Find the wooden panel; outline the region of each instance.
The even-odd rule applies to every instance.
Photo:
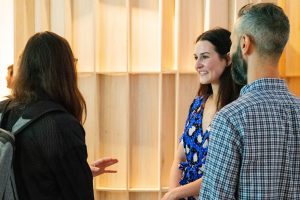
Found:
[[[51,0],[50,8],[51,22],[51,31],[56,33],[67,39],[72,47],[72,0]]]
[[[158,112],[159,106],[158,104],[159,100],[158,75],[131,75],[130,80],[130,142],[130,173],[129,186],[131,189],[140,188],[147,188],[151,189],[155,188],[159,188],[159,177],[158,173],[159,168],[158,157],[159,153],[158,151],[159,147],[158,142]]]
[[[300,98],[300,77],[290,77],[292,78],[288,78],[288,86],[290,91],[294,94]]]
[[[14,36],[15,34],[14,41],[14,63],[17,63],[17,61],[23,50],[29,38],[34,34],[35,28],[34,23],[35,17],[34,13],[35,8],[34,4],[34,0],[14,0]],[[14,67],[14,71],[17,72],[17,67],[18,66]]]
[[[127,185],[128,145],[128,113],[129,101],[128,103],[129,95],[129,81],[127,75],[114,76],[106,75],[98,75],[99,95],[99,99],[98,103],[99,109],[99,128],[97,132],[100,139],[96,143],[96,156],[100,158],[112,156],[117,158],[119,162],[111,168],[117,169],[118,173],[114,174],[104,174],[97,178],[97,189],[102,188],[113,188],[126,189]]]
[[[160,193],[160,199],[168,192],[166,191],[164,191]]]
[[[277,0],[249,0],[251,4],[252,3],[254,4],[257,3],[272,3],[276,4],[277,2]]]
[[[233,29],[234,23],[236,20],[238,12],[240,9],[241,8],[245,5],[249,3],[249,0],[229,0],[228,9],[228,20],[229,18],[228,25],[228,30],[232,31]]]
[[[286,78],[286,51],[284,51],[280,58],[278,66],[279,64],[279,67],[278,68],[280,77],[284,78],[285,76]]]
[[[160,71],[159,44],[159,24],[158,26],[159,18],[159,5],[158,0],[149,0],[145,1],[141,0],[129,0],[130,18],[130,40],[129,38],[130,46],[130,72],[147,72]]]
[[[97,0],[96,5],[96,29],[95,48],[96,72],[126,72],[128,64],[127,62],[128,52],[128,43],[127,45],[128,37],[128,16],[126,4],[126,0]]]
[[[177,105],[176,120],[177,120],[176,124],[177,130],[176,141],[176,145],[175,147],[177,148],[178,143],[184,129],[186,119],[187,119],[189,108],[193,100],[196,96],[199,88],[199,78],[197,74],[193,74],[180,74],[177,78],[178,85],[177,88]]]
[[[286,10],[289,17],[290,23],[290,36],[286,49],[286,76],[300,76],[300,33],[299,35],[300,29],[300,14],[299,10],[300,6],[300,1],[296,0],[287,0],[287,5],[286,3],[287,8]]]
[[[285,76],[286,78],[286,47],[285,50],[284,50],[282,55],[279,61],[279,73],[280,77],[284,78]],[[278,0],[277,5],[281,7],[284,11],[286,14],[286,0]]]
[[[72,18],[73,22],[72,24],[73,32],[72,41],[74,53],[76,58],[78,58],[77,67],[78,72],[94,72],[94,32],[92,31],[94,26],[93,8],[94,6],[93,1],[73,0],[73,7]]]
[[[160,139],[161,147],[161,176],[160,174],[161,180],[161,187],[167,187],[169,182],[169,177],[170,169],[172,164],[174,152],[175,146],[174,148],[175,134],[175,102],[176,98],[175,93],[175,74],[163,74],[162,79],[162,91],[161,114],[161,135]]]
[[[96,99],[97,91],[96,76],[92,74],[80,74],[78,78],[78,84],[80,91],[82,94],[86,102],[87,108],[87,116],[86,120],[84,124],[84,128],[86,133],[86,138],[85,136],[88,152],[88,162],[91,163],[93,162],[95,157],[94,154],[94,143],[95,137],[97,133],[98,127],[97,117],[97,113],[95,112],[97,107],[97,103]]]
[[[50,0],[35,0],[35,32],[39,32],[46,31],[50,30]]]
[[[204,31],[208,30],[212,28],[218,27],[222,27],[228,29],[228,25],[229,15],[228,11],[229,9],[229,4],[228,0],[210,0],[205,2],[205,16]]]
[[[190,1],[175,0],[175,69],[181,72],[194,72],[194,59],[193,55],[194,51],[194,47],[196,39],[203,31],[203,8],[204,10],[203,4],[203,0],[188,0]]]
[[[175,19],[174,21],[175,9],[175,1],[173,0],[160,0],[161,6],[161,41],[160,39],[161,47],[161,53],[160,57],[161,61],[161,65],[162,71],[174,71],[174,25]]]
[[[98,192],[97,197],[96,196],[95,200],[127,200],[128,198],[128,193],[126,192]]]
[[[158,200],[159,198],[159,194],[156,192],[149,192],[139,193],[131,192],[133,193],[129,193],[129,199],[132,200]]]

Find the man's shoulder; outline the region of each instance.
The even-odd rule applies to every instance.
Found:
[[[237,99],[229,104],[223,107],[218,113],[219,115],[223,115],[228,116],[235,115],[244,112],[247,108],[252,106],[253,105],[257,103],[257,101],[251,97],[247,95],[248,96],[242,96]]]

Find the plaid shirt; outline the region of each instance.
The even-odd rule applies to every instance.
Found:
[[[237,100],[228,105],[218,112],[212,123],[207,159],[200,199],[206,200],[237,199],[272,199],[276,200],[287,199],[300,199],[300,99],[290,94],[284,81],[279,79],[271,79],[260,79],[242,88],[240,96]]]

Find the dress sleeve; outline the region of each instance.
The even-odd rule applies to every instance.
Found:
[[[239,177],[241,158],[241,140],[238,132],[226,116],[219,113],[214,119],[212,123],[211,128],[210,140],[208,148],[208,153],[204,173],[203,184],[200,193],[200,199],[214,200],[215,199],[236,199],[237,194]]]

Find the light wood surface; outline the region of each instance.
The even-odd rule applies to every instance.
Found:
[[[286,76],[293,77],[299,77],[300,75],[300,65],[299,67],[300,59],[300,11],[299,13],[300,5],[300,1],[294,0],[288,0],[289,4],[286,5],[286,10],[288,14],[289,12],[290,19],[290,35],[289,42],[286,48],[286,69],[285,67],[286,72]]]
[[[159,58],[159,31],[159,0],[146,0],[148,1],[140,0],[129,0],[129,26],[130,30],[129,41],[130,46],[129,47],[130,51],[129,70],[132,72],[139,72],[160,71]]]
[[[129,188],[142,188],[146,187],[151,188],[159,188],[159,179],[158,174],[159,166],[158,155],[159,157],[158,147],[159,149],[158,142],[159,139],[158,134],[158,105],[159,101],[158,96],[159,96],[158,89],[158,75],[131,75],[130,80],[130,120],[129,135],[130,133],[129,143],[130,153],[129,158],[130,162],[129,171],[130,178],[129,179]]]
[[[74,57],[78,58],[77,64],[78,72],[94,72],[94,48],[95,44],[94,37],[94,19],[93,10],[95,5],[93,1],[73,0],[72,8],[72,44],[71,42],[74,53]]]
[[[130,193],[129,195],[129,199],[132,200],[151,200],[158,199],[159,195],[159,194],[155,192],[151,193],[149,192],[147,193]]]
[[[95,62],[97,72],[127,72],[128,64],[128,9],[126,0],[100,0],[96,1],[95,20],[95,35],[95,56],[96,64]]]
[[[129,79],[128,75],[117,75],[113,76],[109,75],[97,75],[97,81],[99,97],[99,101],[97,102],[99,117],[99,128],[96,134],[99,134],[99,140],[95,142],[97,144],[95,149],[97,157],[108,157],[112,156],[118,158],[119,162],[111,168],[117,169],[118,173],[116,174],[104,174],[97,178],[97,187],[123,188],[127,188],[128,164],[128,153],[129,145],[128,147],[129,127]]]
[[[169,134],[171,133],[175,133],[175,127],[176,95],[176,87],[175,83],[176,79],[175,74],[163,74],[162,76],[161,107],[161,126],[160,145],[161,145],[160,174],[161,181],[160,187],[167,187],[169,182],[169,172],[173,161],[174,149],[175,134]]]

